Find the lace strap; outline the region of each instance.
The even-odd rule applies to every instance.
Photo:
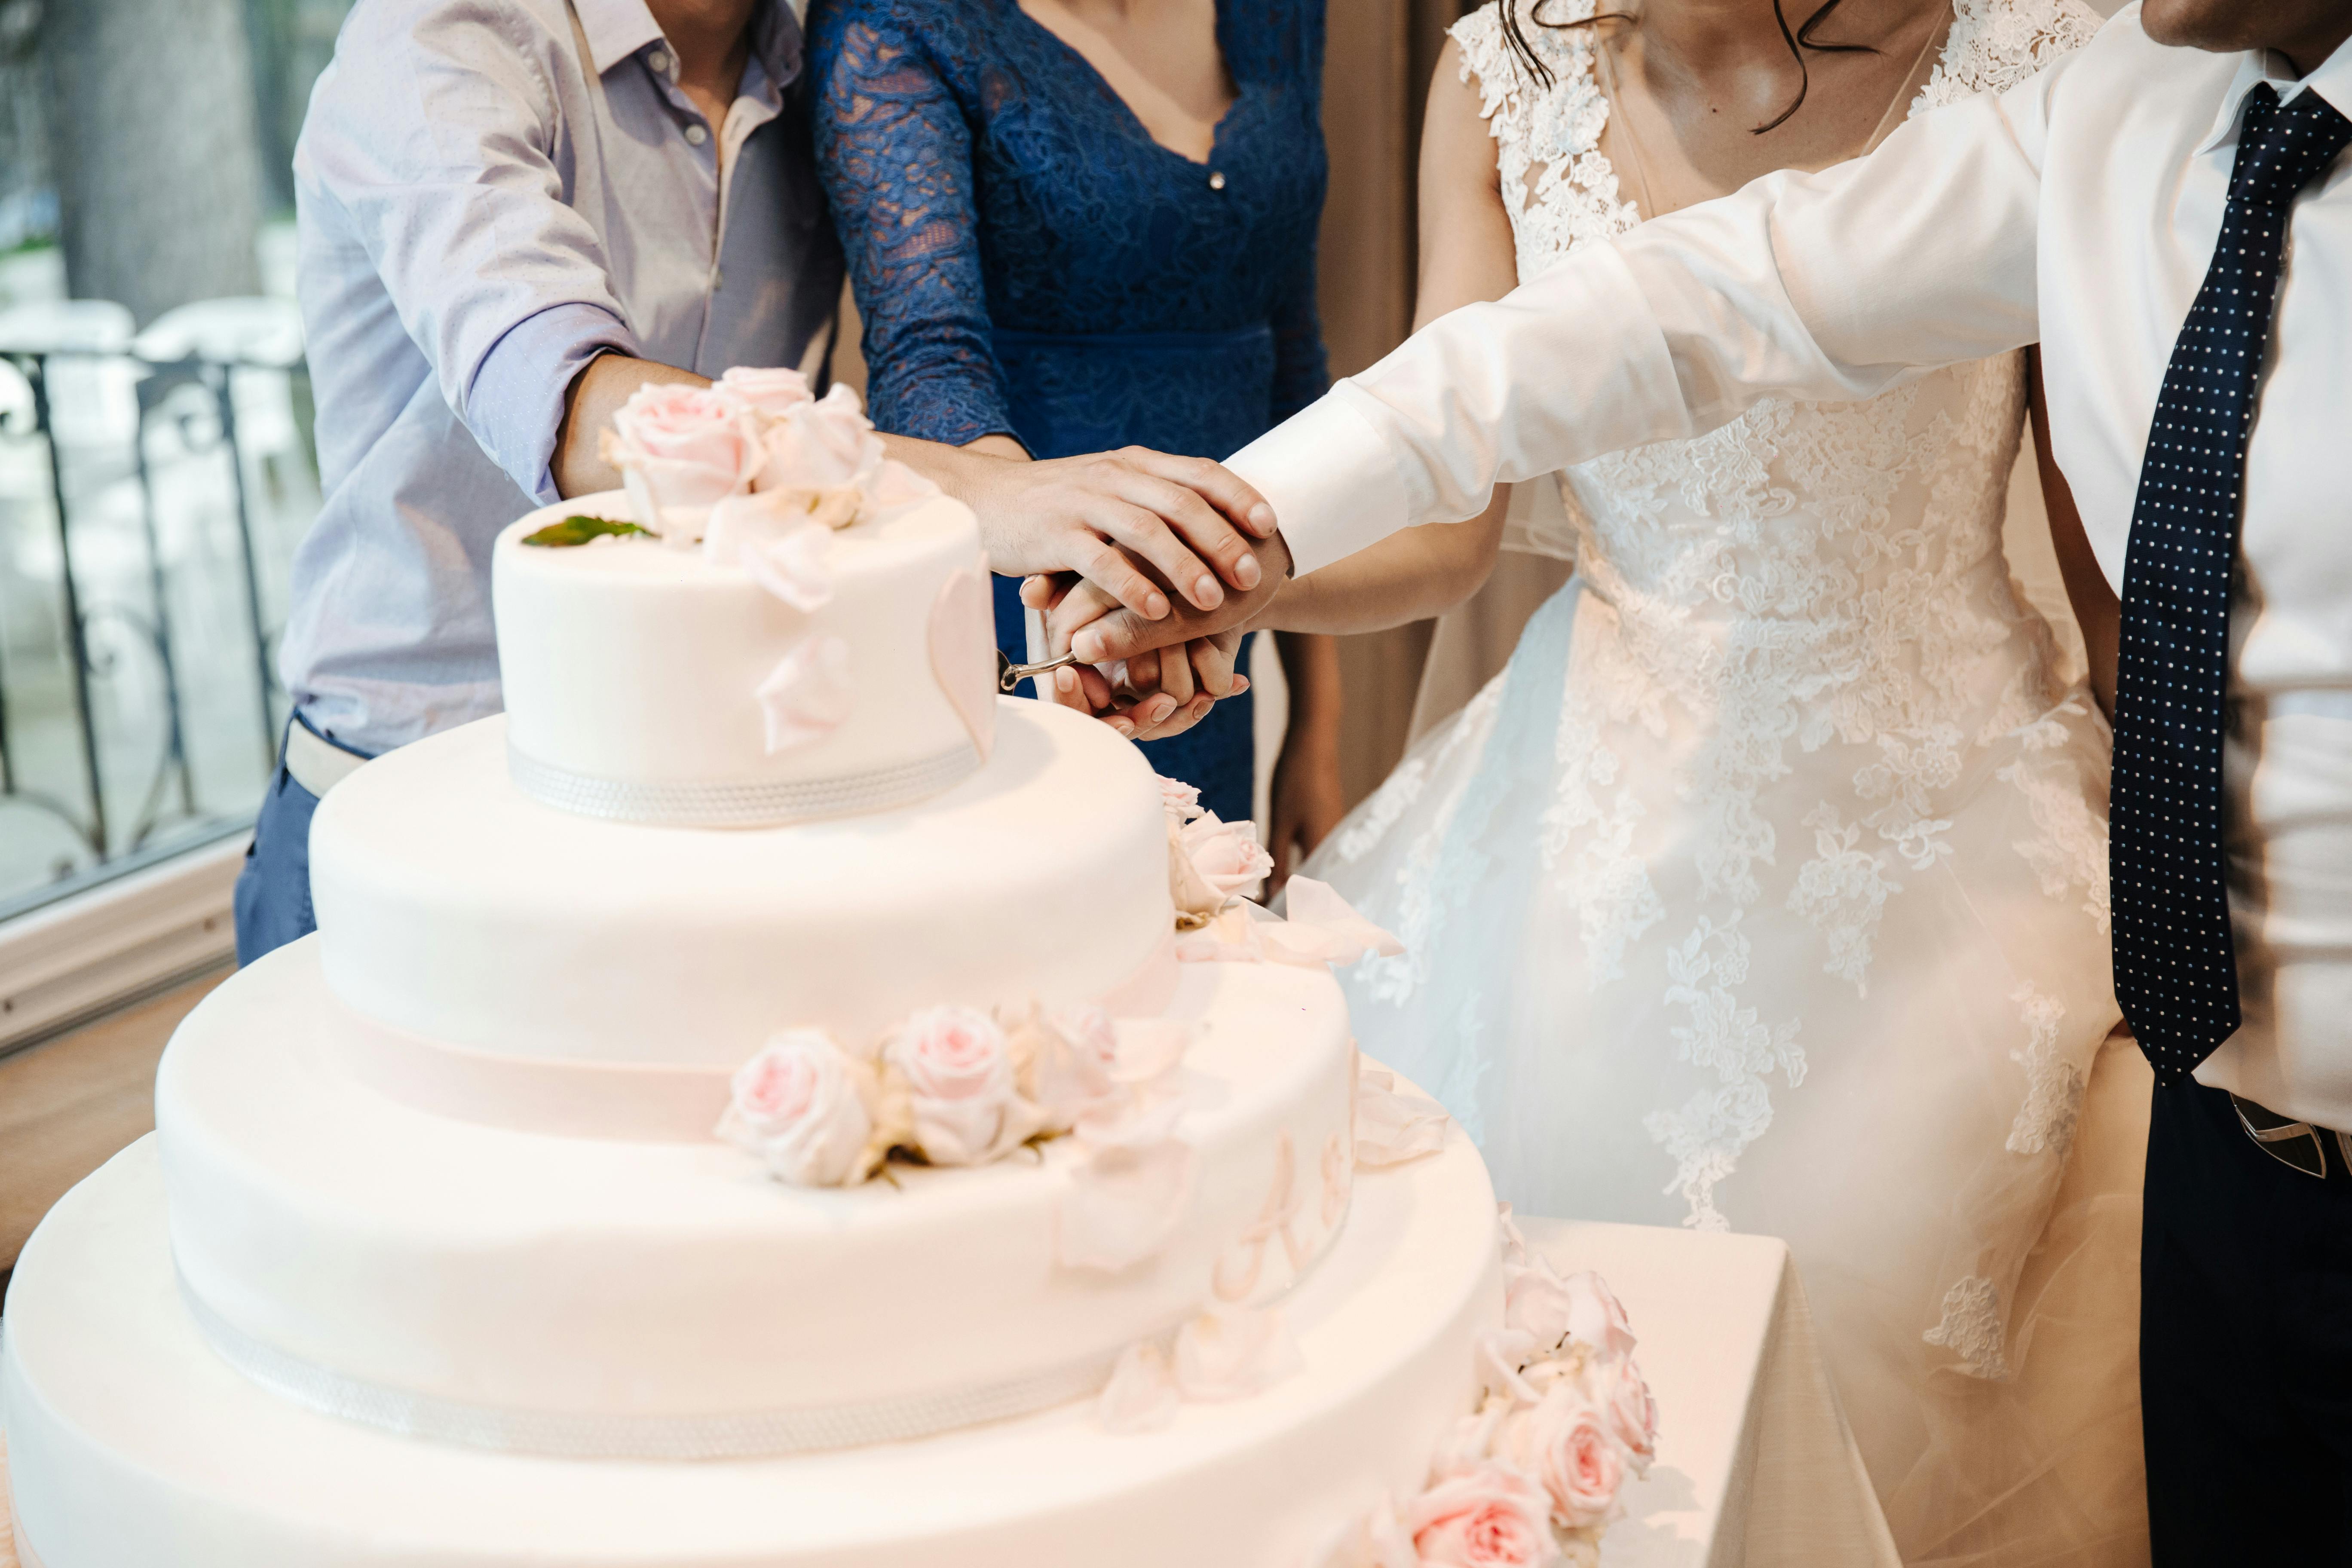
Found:
[[[1952,35],[1940,62],[1911,109],[1915,114],[1987,91],[2005,91],[2089,41],[2104,22],[2083,0],[1954,0]]]
[[[1534,0],[1490,0],[1453,26],[1448,32],[1459,49],[1461,79],[1467,83],[1475,77],[1482,91],[1482,114],[1489,120],[1499,140],[1507,124],[1516,125],[1524,142],[1534,112],[1547,93],[1510,42],[1503,26],[1502,5],[1517,5],[1521,35],[1552,76],[1551,90],[1556,91],[1564,81],[1587,75],[1590,53],[1585,32],[1559,26],[1591,17],[1597,0],[1560,0],[1543,7]],[[1537,19],[1538,8],[1546,13],[1542,21]]]

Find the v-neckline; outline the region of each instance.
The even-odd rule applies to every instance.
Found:
[[[1003,0],[1003,4],[1024,24],[1069,58],[1117,107],[1148,144],[1197,170],[1215,172],[1227,129],[1243,103],[1246,89],[1231,68],[1227,35],[1231,16],[1229,0],[1213,0],[1215,13],[1214,41],[1221,68],[1234,89],[1233,99],[1213,126],[1208,156],[1198,160],[1154,137],[1134,108],[1085,54],[1032,15],[1016,0]]]
[[[1961,33],[1958,4],[1947,0],[1945,21],[1938,33],[1930,35],[1888,107],[1859,152],[1822,165],[1826,169],[1870,153],[1916,109],[1948,60]],[[1610,121],[1624,120],[1620,96],[1615,87],[1614,59],[1607,54],[1607,39],[1596,34],[1583,40],[1587,52],[1586,68],[1605,110],[1602,124],[1595,130],[1587,154],[1596,163],[1601,177],[1614,177],[1622,174],[1616,160],[1601,150],[1601,138]],[[1639,198],[1620,195],[1616,205],[1632,213],[1635,225],[1663,215],[1656,212],[1638,139],[1628,123],[1625,138],[1633,153],[1632,174],[1642,194]],[[1587,187],[1597,187],[1602,180],[1596,177]],[[1699,201],[1670,210],[1681,211]]]

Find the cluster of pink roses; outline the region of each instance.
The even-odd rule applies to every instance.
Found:
[[[600,455],[622,470],[638,524],[675,543],[691,543],[725,520],[739,537],[770,535],[793,525],[844,528],[873,511],[936,492],[934,486],[887,458],[854,391],[838,384],[819,399],[798,370],[736,367],[709,387],[649,383],[634,394],[600,437]]]
[[[1623,1511],[1618,1497],[1626,1477],[1644,1474],[1655,1454],[1658,1412],[1631,1353],[1635,1342],[1622,1306],[1596,1274],[1561,1275],[1528,1247],[1504,1212],[1506,1324],[1481,1343],[1481,1405],[1440,1443],[1426,1486],[1400,1507],[1385,1498],[1369,1521],[1340,1542],[1328,1562],[1362,1568],[1596,1568],[1601,1533]]]
[[[1208,923],[1235,899],[1253,899],[1274,867],[1271,856],[1256,840],[1255,822],[1227,823],[1200,805],[1196,787],[1163,778],[1160,783],[1167,816],[1171,893],[1181,926],[1191,929]]]
[[[1122,1150],[1138,1146],[1136,1103],[1172,1071],[1189,1037],[1184,1026],[1154,1020],[1119,1025],[1099,1007],[990,1012],[940,1005],[915,1013],[861,1054],[847,1050],[824,1030],[802,1027],[779,1034],[737,1071],[717,1135],[759,1156],[778,1180],[802,1186],[845,1185],[865,1181],[893,1153],[940,1166],[988,1163],[1031,1142],[1076,1131]]]

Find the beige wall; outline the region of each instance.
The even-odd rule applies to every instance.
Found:
[[[1452,0],[1328,0],[1324,115],[1332,174],[1319,244],[1319,298],[1333,374],[1350,374],[1371,364],[1402,341],[1410,327],[1414,268],[1413,178],[1423,104],[1445,28],[1463,8]],[[1340,639],[1345,697],[1341,766],[1350,801],[1360,799],[1388,773],[1403,749],[1433,624],[1423,623],[1389,632]]]

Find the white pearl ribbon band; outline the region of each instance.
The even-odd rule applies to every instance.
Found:
[[[885,810],[919,802],[947,790],[978,770],[982,761],[972,745],[959,744],[937,755],[886,767],[818,778],[744,783],[634,783],[583,773],[537,760],[509,746],[509,774],[519,789],[545,804],[578,815],[604,819],[675,826],[749,827]]]

